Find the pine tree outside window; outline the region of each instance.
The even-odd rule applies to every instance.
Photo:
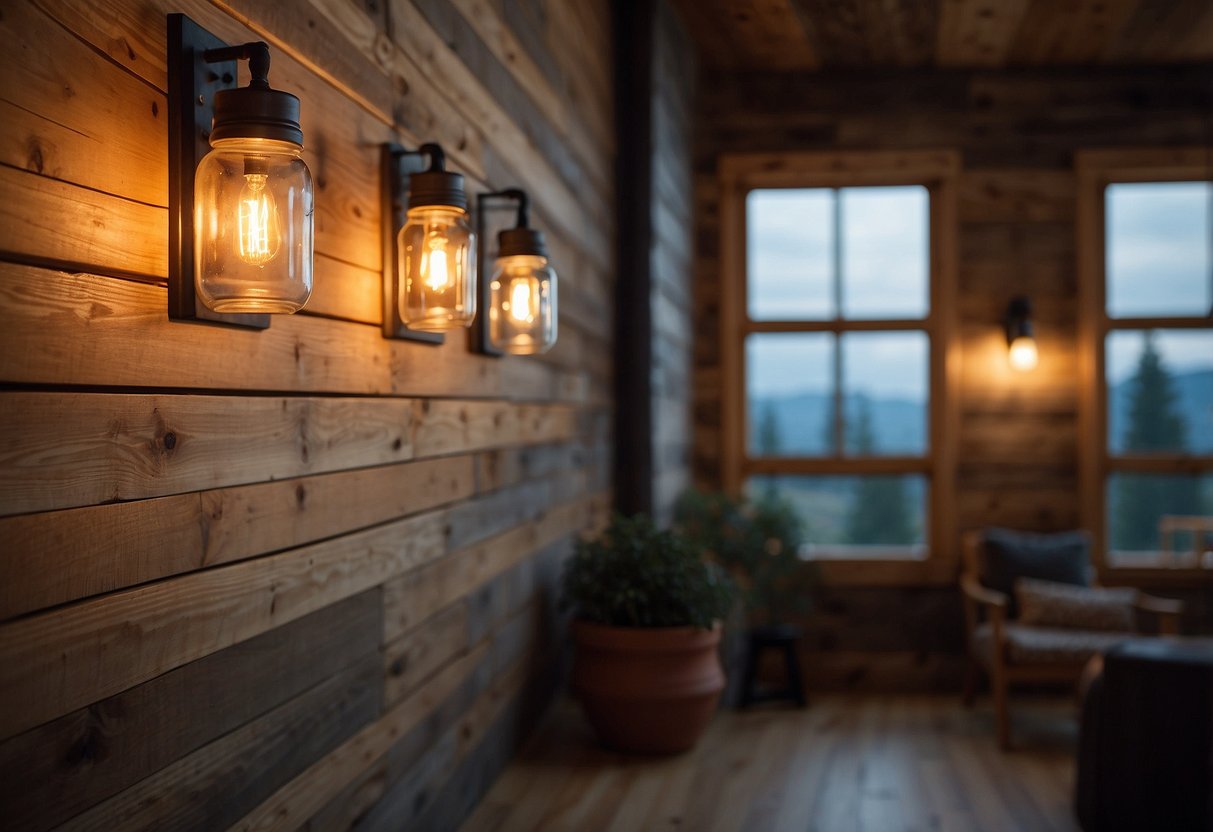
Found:
[[[1090,352],[1091,385],[1084,414],[1089,433],[1083,466],[1084,514],[1098,541],[1104,570],[1206,572],[1213,569],[1213,190],[1206,153],[1175,151],[1157,154],[1118,151],[1088,153],[1080,157],[1080,248],[1085,342]]]

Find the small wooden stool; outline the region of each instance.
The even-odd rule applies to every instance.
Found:
[[[744,675],[739,707],[743,708],[756,702],[791,699],[800,707],[807,705],[797,652],[797,644],[802,634],[800,628],[790,625],[754,628],[749,631]],[[769,648],[783,651],[787,681],[786,687],[772,690],[755,691],[760,655]]]

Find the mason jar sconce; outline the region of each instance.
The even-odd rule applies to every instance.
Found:
[[[467,209],[467,198],[462,175],[445,170],[445,154],[438,144],[424,144],[413,152],[389,143],[381,148],[381,234],[383,242],[384,336],[441,344],[444,332],[469,327],[476,314],[476,244]],[[428,159],[429,167],[421,167],[422,159]]]
[[[1038,352],[1031,317],[1031,305],[1028,298],[1020,296],[1011,300],[1008,306],[1005,319],[1005,325],[1008,348],[1008,360],[1012,368],[1019,371],[1028,371],[1034,369],[1038,362]]]
[[[478,194],[477,211],[478,238],[483,249],[487,240],[485,225],[490,201],[507,200],[517,204],[515,227],[499,231],[497,255],[490,280],[481,281],[480,300],[481,311],[476,332],[476,346],[480,352],[491,355],[527,355],[544,353],[554,345],[557,335],[557,275],[550,265],[542,231],[529,228],[529,197],[520,189]],[[487,262],[482,250],[479,262]]]
[[[268,327],[270,313],[294,313],[306,304],[313,285],[313,182],[303,159],[298,97],[269,87],[270,53],[265,42],[229,46],[181,14],[168,15],[169,131],[169,316],[179,320],[205,320],[256,328]],[[251,79],[247,87],[237,87],[237,61],[248,60]]]

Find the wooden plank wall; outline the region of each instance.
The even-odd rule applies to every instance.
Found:
[[[597,0],[316,0],[270,3],[247,0],[16,0],[0,13],[0,687],[0,825],[13,829],[452,828],[490,783],[561,679],[559,625],[553,605],[559,567],[578,531],[599,526],[611,502],[614,147],[609,10]],[[316,290],[306,311],[258,333],[171,322],[166,318],[167,178],[165,14],[182,11],[230,43],[264,39],[273,47],[272,83],[301,97],[307,160],[316,182]],[[459,334],[440,347],[384,340],[380,334],[378,144],[440,141],[472,189],[526,187],[560,274],[560,343],[544,357],[491,359],[472,354]]]
[[[996,525],[1035,530],[1067,529],[1079,524],[1077,489],[1075,202],[1074,151],[1090,147],[1192,145],[1213,146],[1213,66],[1192,66],[1009,71],[856,71],[848,74],[714,75],[701,81],[695,185],[696,232],[694,410],[695,414],[694,467],[697,482],[709,486],[718,481],[720,400],[717,301],[720,277],[716,159],[721,152],[941,148],[961,150],[964,167],[960,182],[958,346],[961,358],[960,409],[957,526],[962,529]],[[810,628],[810,677],[822,684],[856,686],[894,678],[899,685],[936,686],[953,684],[961,621],[958,601],[952,588],[866,589],[831,590]],[[1007,366],[1000,322],[1009,299],[1020,293],[1032,297],[1041,362],[1030,374],[1013,374]],[[918,624],[890,625],[885,612],[914,610]]]

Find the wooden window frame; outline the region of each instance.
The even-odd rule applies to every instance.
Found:
[[[1108,452],[1107,433],[1105,343],[1108,332],[1119,329],[1213,329],[1213,316],[1109,318],[1106,311],[1105,236],[1105,192],[1108,185],[1116,183],[1182,181],[1205,181],[1213,179],[1213,158],[1205,147],[1084,150],[1074,155],[1078,186],[1077,225],[1077,249],[1079,320],[1079,458],[1080,518],[1093,537],[1095,566],[1101,581],[1140,585],[1206,583],[1213,578],[1213,571],[1196,567],[1113,567],[1108,563],[1106,525],[1106,479],[1114,472],[1185,473],[1213,472],[1213,455],[1199,456],[1189,454],[1113,455]]]
[[[929,477],[927,556],[923,559],[815,559],[826,583],[869,586],[946,584],[954,582],[958,563],[955,485],[959,356],[955,339],[957,206],[957,182],[960,170],[960,154],[947,149],[902,152],[862,151],[731,154],[721,156],[718,169],[721,198],[721,280],[720,303],[722,487],[738,495],[746,478],[754,474],[861,474],[866,466],[882,473],[919,473]],[[909,321],[750,321],[746,299],[746,197],[751,190],[770,188],[835,188],[921,184],[929,190],[930,308],[926,318]],[[746,337],[753,332],[804,332],[891,331],[899,329],[925,332],[930,343],[928,452],[925,456],[847,459],[843,468],[835,458],[750,458],[747,453],[744,354]]]

